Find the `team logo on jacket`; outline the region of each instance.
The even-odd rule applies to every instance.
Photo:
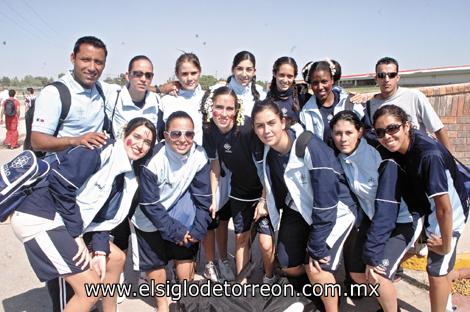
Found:
[[[282,112],[282,114],[285,118],[287,115],[287,108],[283,107],[281,110]]]
[[[231,149],[231,145],[229,143],[225,143],[223,146],[225,150],[226,153],[232,153]]]
[[[390,264],[388,259],[383,259],[381,265],[381,266],[385,268],[389,266],[389,264]]]

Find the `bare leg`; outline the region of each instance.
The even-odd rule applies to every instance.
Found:
[[[154,280],[155,284],[164,283],[166,282],[166,272],[164,267],[148,272],[147,273],[147,278],[149,281]],[[168,312],[169,310],[169,306],[168,302],[167,297],[157,297],[155,298],[158,311],[159,312]]]
[[[305,265],[305,269],[309,279],[312,284],[332,284],[336,282],[334,277],[332,273],[323,270],[319,271],[315,268],[311,268],[309,265]],[[333,297],[331,293],[327,296],[322,296],[321,299],[324,305],[326,312],[338,312],[338,295],[334,296]]]
[[[239,274],[248,262],[249,258],[250,246],[249,247],[251,236],[251,231],[247,231],[239,234],[236,234],[236,248],[235,253],[236,267],[236,271],[237,275]],[[245,283],[247,282],[246,277],[244,280],[240,281],[241,283]]]
[[[110,253],[108,256],[106,267],[106,273],[104,283],[109,284],[118,284],[120,280],[120,274],[123,272],[126,258],[126,254],[121,250],[117,246],[110,242]],[[109,296],[103,297],[102,304],[104,312],[115,312],[117,308],[117,300],[116,295],[112,297]]]
[[[203,240],[202,243],[206,257],[207,262],[211,261],[214,262],[215,260],[215,230],[208,230],[206,235]]]
[[[263,263],[265,275],[268,277],[272,277],[273,275],[274,263],[274,244],[272,236],[265,234],[259,234],[259,244],[261,251],[263,259]]]
[[[430,285],[430,292],[429,290],[431,305],[431,312],[441,312],[445,311],[449,294],[451,290],[450,283],[447,276],[433,277],[435,276],[428,276]]]
[[[90,283],[96,284],[100,283],[100,279],[96,273],[90,270],[86,270],[86,271],[64,277],[65,280],[70,284],[74,291],[74,294],[65,307],[64,312],[72,312],[89,311],[97,301],[98,301],[99,297],[90,297],[86,295],[85,288],[86,283]]]
[[[175,264],[176,270],[177,279],[180,281],[186,280],[191,281],[194,279],[194,261],[192,260],[174,260]]]
[[[378,289],[379,296],[377,298],[384,312],[396,312],[398,308],[397,307],[397,293],[392,281],[386,278],[376,274],[377,282],[380,286]],[[367,281],[364,273],[359,273],[351,272],[351,277],[356,283],[361,284],[370,283]]]

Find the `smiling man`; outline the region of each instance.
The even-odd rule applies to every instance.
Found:
[[[73,68],[57,81],[69,91],[70,95],[64,96],[67,92],[61,94],[59,87],[51,85],[46,86],[41,92],[36,102],[32,127],[31,144],[33,149],[37,151],[50,152],[60,151],[72,146],[84,145],[90,148],[94,145],[99,146],[105,143],[106,135],[102,132],[105,115],[104,107],[105,101],[101,87],[97,81],[100,77],[104,69],[107,55],[106,45],[97,37],[87,36],[77,40],[70,58]],[[69,110],[66,116],[61,116],[63,112],[63,101],[69,97],[70,105]]]
[[[394,59],[390,57],[385,57],[378,60],[375,68],[376,74],[375,78],[381,92],[373,97],[370,101],[370,116],[372,121],[373,114],[382,106],[392,104],[400,107],[410,116],[413,126],[419,130],[434,134],[441,144],[450,150],[451,145],[445,127],[434,110],[429,101],[423,93],[416,89],[410,89],[397,86],[400,79],[398,62]]]

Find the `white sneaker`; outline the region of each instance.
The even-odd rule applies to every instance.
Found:
[[[264,274],[263,279],[262,283],[265,284],[273,285],[278,279],[278,276],[274,274],[273,275],[272,277],[268,277],[265,275]]]
[[[235,276],[231,267],[228,259],[224,259],[224,260],[219,259],[218,261],[218,265],[221,277],[225,280],[227,281],[231,281],[235,280]]]
[[[203,274],[205,278],[214,282],[219,282],[220,280],[217,268],[213,262],[211,261],[209,261],[205,266],[204,274]]]
[[[297,302],[292,304],[283,311],[286,312],[300,312],[304,311],[304,306],[301,302]]]

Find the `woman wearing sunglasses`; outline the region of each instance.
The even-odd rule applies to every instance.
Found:
[[[447,277],[448,273],[452,270],[455,263],[457,241],[463,230],[468,215],[469,203],[466,191],[453,158],[449,151],[439,143],[430,138],[424,133],[413,129],[407,115],[403,109],[394,105],[384,105],[374,113],[374,126],[379,142],[391,153],[391,157],[402,167],[405,173],[405,177],[401,183],[402,195],[408,206],[410,211],[425,217],[425,232],[427,237],[428,257],[427,269],[430,287],[431,311],[445,311],[450,289],[450,282]]]
[[[144,116],[157,126],[159,101],[156,95],[148,90],[152,82],[154,75],[152,62],[146,55],[137,55],[132,58],[128,65],[128,70],[125,77],[127,81],[126,85],[122,87],[118,85],[111,85],[107,84],[106,90],[112,90],[106,96],[107,101],[106,112],[112,124],[113,133],[115,137],[120,137],[123,128],[129,120],[137,117]]]
[[[164,134],[165,140],[157,144],[154,149],[153,155],[146,164],[141,167],[141,173],[139,199],[140,204],[132,218],[131,235],[133,247],[133,261],[135,270],[146,272],[148,280],[157,283],[165,283],[166,279],[165,267],[170,260],[174,260],[177,280],[194,280],[195,258],[197,254],[199,242],[204,238],[210,221],[209,208],[212,201],[210,182],[210,166],[203,148],[194,143],[195,134],[193,121],[187,112],[176,111],[168,117]],[[156,303],[159,311],[168,311],[168,303],[166,298],[157,296]]]
[[[177,58],[175,68],[175,74],[181,86],[176,96],[170,95],[166,95],[161,98],[161,118],[159,118],[159,124],[158,129],[161,134],[163,131],[164,125],[167,121],[169,116],[174,112],[179,111],[184,111],[190,115],[194,123],[194,128],[196,135],[194,140],[197,144],[202,145],[202,116],[199,110],[200,105],[204,92],[199,84],[199,80],[201,73],[201,66],[198,57],[192,53],[184,53]]]
[[[401,203],[401,193],[400,188],[404,172],[392,159],[382,159],[378,151],[367,143],[363,137],[364,131],[364,126],[354,112],[345,110],[340,112],[334,116],[330,123],[334,145],[339,152],[338,157],[347,178],[350,188],[355,194],[361,209],[358,209],[357,223],[355,238],[348,248],[348,271],[355,282],[361,284],[367,283],[380,284],[378,291],[380,295],[378,299],[384,311],[397,311],[397,294],[392,282],[401,259],[420,234],[423,222],[417,216],[413,219],[404,203]],[[383,133],[379,132],[382,138]]]
[[[249,263],[250,257],[251,229],[254,222],[256,223],[256,229],[259,234],[259,242],[262,254],[265,274],[262,282],[271,284],[275,282],[273,271],[274,263],[273,234],[272,227],[267,217],[266,200],[252,155],[258,140],[252,129],[251,120],[240,113],[240,103],[234,91],[228,87],[224,86],[217,89],[207,97],[207,104],[202,107],[204,120],[211,116],[204,126],[204,146],[211,161],[212,184],[213,194],[217,191],[221,164],[230,171],[230,215],[223,217],[227,214],[223,210],[219,214],[223,220],[220,228],[228,225],[228,216],[233,218],[236,242],[235,250],[236,271],[238,275],[244,268],[253,270],[252,263]],[[211,207],[212,219],[216,218],[216,203],[213,196],[213,203]],[[226,233],[226,229],[222,229],[222,233]]]
[[[345,180],[343,171],[336,158],[332,149],[316,136],[312,135],[304,145],[300,145],[304,140],[297,141],[305,130],[298,124],[294,124],[289,130],[286,125],[286,121],[277,105],[269,99],[255,105],[252,115],[255,133],[264,144],[263,163],[263,174],[269,216],[274,228],[279,229],[277,251],[278,260],[284,273],[292,277],[299,277],[306,272],[312,284],[326,284],[335,283],[334,271],[336,271],[344,243],[354,224],[356,207]],[[338,295],[330,293],[320,297],[327,311],[338,311]],[[303,156],[297,153],[297,149],[305,152]],[[280,218],[280,209],[283,209],[282,218]]]
[[[98,298],[85,295],[85,283],[118,283],[120,274],[124,269],[125,254],[111,242],[109,232],[127,218],[133,198],[138,186],[136,175],[138,163],[152,148],[156,140],[156,130],[154,124],[144,118],[137,118],[130,121],[124,133],[124,139],[112,141],[100,148],[89,149],[82,146],[75,147],[56,154],[57,161],[53,164],[47,178],[38,184],[34,192],[24,200],[12,216],[11,223],[16,235],[24,244],[31,265],[38,278],[43,282],[62,276],[72,287],[75,293],[65,307],[65,311],[89,311]],[[103,311],[116,311],[116,298],[106,296],[103,300]]]
[[[345,109],[353,110],[361,119],[363,115],[363,106],[360,104],[352,104],[349,100],[349,94],[339,87],[333,86],[340,78],[341,68],[337,62],[327,59],[328,60],[307,63],[302,70],[303,78],[310,86],[314,94],[303,107],[300,113],[300,122],[304,125],[306,129],[312,132],[331,147],[334,147],[331,137],[331,130],[329,123],[335,114]]]

